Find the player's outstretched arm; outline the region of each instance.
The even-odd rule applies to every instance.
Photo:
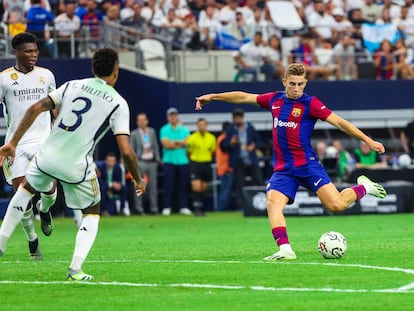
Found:
[[[200,110],[206,105],[212,101],[222,101],[233,104],[248,104],[257,105],[256,97],[257,99],[257,94],[253,94],[239,91],[231,91],[233,92],[215,93],[207,94],[197,97],[196,96],[196,101],[195,110]]]
[[[139,196],[145,193],[146,189],[146,183],[141,177],[139,171],[138,163],[136,155],[130,144],[129,137],[126,135],[117,135],[116,138],[117,144],[126,167],[134,179],[134,183],[136,190],[137,195]]]
[[[326,121],[339,129],[347,134],[360,140],[365,142],[371,149],[381,154],[385,152],[385,148],[382,143],[379,142],[372,139],[350,122],[340,117],[334,113],[330,114]]]
[[[39,114],[45,111],[54,109],[55,105],[50,97],[46,97],[37,102],[30,107],[25,113],[14,134],[9,143],[15,147],[16,147],[21,138],[33,123]]]

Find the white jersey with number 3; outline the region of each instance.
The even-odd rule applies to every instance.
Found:
[[[36,157],[36,162],[39,169],[50,176],[67,183],[80,183],[94,170],[93,163],[93,153],[97,143],[110,128],[115,135],[130,135],[130,114],[127,102],[114,88],[101,79],[96,77],[80,80],[75,80],[67,82],[48,95],[60,110],[51,132]]]

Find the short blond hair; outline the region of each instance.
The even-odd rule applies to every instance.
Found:
[[[300,63],[292,63],[290,64],[289,64],[285,72],[284,78],[286,79],[290,76],[294,75],[295,76],[305,76],[306,78],[306,69],[304,65]]]

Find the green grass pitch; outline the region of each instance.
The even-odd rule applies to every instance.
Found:
[[[208,213],[206,217],[197,218],[185,216],[103,217],[95,244],[84,265],[84,271],[95,276],[95,281],[86,284],[65,282],[65,276],[73,251],[76,229],[71,219],[55,219],[55,230],[51,237],[42,237],[38,221],[36,225],[39,233],[44,260],[40,262],[30,262],[23,232],[19,227],[9,242],[6,253],[0,259],[0,310],[203,310],[414,310],[414,214],[314,217],[287,217],[290,242],[299,258],[295,261],[270,263],[263,262],[262,258],[277,250],[266,218],[246,218],[239,212],[228,213]],[[317,251],[317,242],[321,234],[331,230],[341,232],[348,240],[348,251],[342,259],[324,260]]]

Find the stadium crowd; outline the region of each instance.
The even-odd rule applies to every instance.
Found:
[[[235,62],[241,71],[252,72],[252,67],[265,68],[266,79],[278,79],[285,65],[298,59],[306,65],[310,75],[322,79],[350,79],[370,77],[380,79],[409,79],[413,78],[414,9],[413,0],[351,0],[300,0],[288,1],[295,8],[294,12],[304,24],[300,29],[288,30],[276,25],[270,8],[266,0],[102,0],[3,0],[0,13],[4,35],[11,37],[22,31],[32,32],[43,41],[41,56],[76,57],[86,55],[98,47],[106,46],[119,50],[131,47],[142,38],[157,38],[164,42],[171,42],[173,50],[211,50],[228,49],[223,44],[222,33],[231,35],[242,59],[235,57]],[[369,39],[362,29],[365,24],[380,26],[391,25],[397,30],[395,38],[384,39],[375,50],[368,49],[365,41]],[[259,32],[263,35],[252,47],[254,35]],[[257,65],[252,65],[251,57],[257,59]],[[242,48],[244,44],[250,44],[249,48]]]

